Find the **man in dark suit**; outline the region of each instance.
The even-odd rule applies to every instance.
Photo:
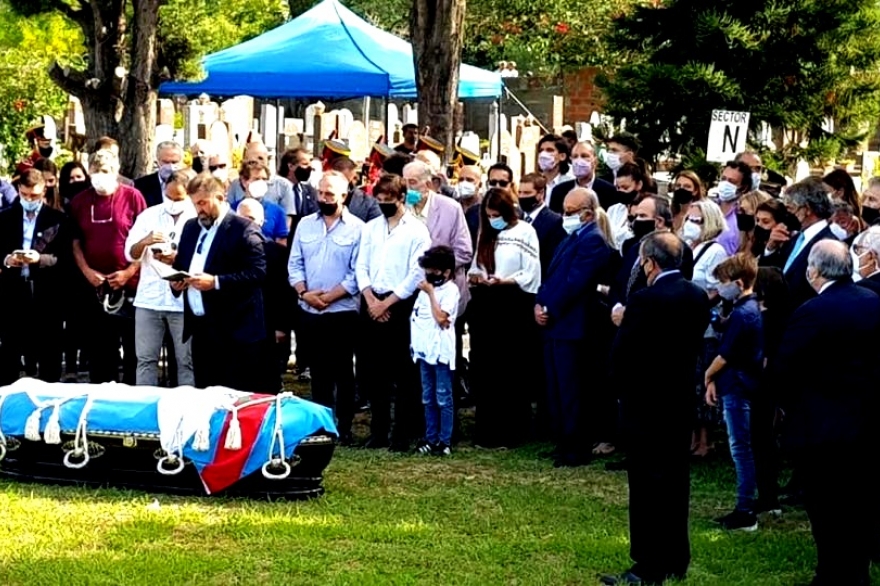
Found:
[[[562,216],[548,208],[545,204],[545,196],[546,180],[540,173],[529,173],[521,179],[518,194],[520,207],[523,213],[523,219],[532,225],[538,235],[542,270],[542,281],[546,279],[546,272],[557,248],[567,235],[562,226]]]
[[[159,166],[156,172],[141,177],[135,180],[134,185],[143,196],[148,207],[162,203],[165,191],[165,187],[171,176],[175,171],[183,168],[183,149],[176,142],[166,141],[158,144],[156,157]]]
[[[612,251],[595,222],[598,199],[594,192],[584,188],[577,188],[566,196],[564,208],[570,227],[568,236],[557,249],[547,272],[547,277],[536,297],[535,320],[544,330],[544,356],[547,379],[548,405],[557,446],[555,466],[579,466],[589,462],[591,442],[585,435],[584,415],[588,412],[590,400],[583,395],[592,372],[603,367],[602,353],[593,348],[597,338],[594,334],[606,316],[599,301],[598,285]]]
[[[288,239],[288,250],[291,246],[297,225],[301,219],[318,211],[317,194],[316,190],[309,182],[313,170],[311,166],[312,157],[304,148],[288,149],[283,155],[279,164],[278,175],[288,179],[293,187],[295,214],[291,219],[291,224]]]
[[[0,214],[0,256],[3,260],[3,267],[0,271],[0,304],[7,310],[0,324],[0,385],[12,384],[20,376],[22,355],[29,363],[35,359],[36,364],[28,364],[28,371],[39,369],[39,378],[48,382],[60,381],[61,370],[63,318],[58,295],[65,285],[64,279],[72,264],[71,249],[72,245],[70,229],[64,213],[52,208],[44,202],[45,182],[41,170],[29,169],[19,177],[19,198]]]
[[[710,316],[709,300],[705,292],[685,279],[678,268],[685,244],[674,233],[656,232],[647,236],[640,245],[640,266],[647,277],[648,286],[631,295],[612,349],[611,372],[621,389],[620,408],[628,465],[630,533],[632,568],[621,575],[602,577],[603,584],[653,584],[685,576],[690,562],[688,527],[690,484],[689,464],[693,413],[693,387],[696,364]],[[673,354],[645,346],[647,339],[675,349]],[[673,315],[676,327],[668,327]]]
[[[597,194],[601,206],[606,210],[616,203],[617,191],[613,184],[603,179],[596,177],[595,173],[598,165],[594,148],[591,143],[581,142],[575,145],[571,154],[571,167],[576,179],[561,183],[551,190],[548,205],[551,210],[557,213],[561,213],[564,200],[567,194],[576,187],[585,187],[591,189]]]
[[[877,545],[877,511],[869,464],[877,459],[878,373],[876,357],[880,351],[880,297],[866,288],[851,283],[852,261],[844,243],[827,239],[815,244],[809,254],[805,278],[818,295],[797,308],[789,321],[772,373],[773,379],[781,390],[782,407],[786,415],[782,444],[792,452],[801,483],[818,555],[818,564],[812,586],[835,584],[869,585],[870,557]]]
[[[263,378],[252,370],[262,365],[266,334],[266,326],[262,288],[267,272],[262,233],[256,224],[231,212],[222,183],[211,175],[201,174],[190,182],[188,190],[199,216],[184,225],[177,255],[173,267],[190,274],[184,281],[172,282],[172,289],[185,294],[184,342],[192,337],[192,360],[196,386],[202,388],[219,385],[251,392],[277,392],[278,388],[267,388]]]
[[[797,235],[790,234],[786,226],[781,223],[772,229],[767,247],[760,262],[761,266],[776,266],[782,269],[789,293],[788,305],[793,310],[816,295],[814,288],[809,285],[805,276],[809,254],[815,244],[824,239],[836,239],[829,226],[829,222],[834,210],[828,187],[817,178],[808,178],[789,187],[785,192],[784,201],[790,212],[796,216],[802,228]]]

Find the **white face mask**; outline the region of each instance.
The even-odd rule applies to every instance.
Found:
[[[848,232],[842,227],[836,223],[831,223],[829,227],[831,231],[837,239],[841,241],[845,241],[849,236]]]
[[[852,278],[854,282],[858,282],[863,278],[860,273],[861,258],[865,256],[870,253],[867,252],[862,255],[858,255],[850,248],[850,255],[852,259],[853,265],[853,271]]]
[[[268,182],[265,180],[255,180],[248,184],[248,192],[253,198],[258,199],[262,199],[266,194],[268,190]]]
[[[118,182],[116,176],[108,173],[99,172],[91,175],[91,183],[96,192],[100,195],[108,195],[114,193],[118,186]]]
[[[732,183],[723,179],[717,186],[717,196],[719,201],[724,202],[730,202],[736,200],[738,196],[738,188]]]
[[[225,183],[228,178],[228,170],[224,168],[219,168],[212,171],[212,176],[218,180]]]
[[[604,156],[605,163],[611,170],[615,172],[620,169],[622,165],[619,154],[605,151]]]
[[[562,225],[565,231],[569,234],[571,234],[578,230],[583,224],[579,215],[575,215],[571,216],[563,216],[563,220]]]
[[[176,216],[181,214],[185,211],[187,202],[185,200],[175,201],[168,199],[164,200],[164,206],[165,212],[172,216]]]
[[[752,186],[753,190],[757,190],[760,189],[761,181],[762,181],[762,177],[761,173],[756,172],[752,174]]]
[[[692,242],[696,242],[700,238],[702,230],[701,226],[691,221],[686,221],[682,228],[682,237],[685,241]]]

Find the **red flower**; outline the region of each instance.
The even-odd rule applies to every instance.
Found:
[[[560,34],[567,34],[571,28],[565,23],[559,22],[561,23],[557,23],[555,27],[555,31]]]
[[[13,105],[14,109],[18,112],[23,112],[26,106],[26,101],[21,99],[17,99],[19,100],[14,101]]]

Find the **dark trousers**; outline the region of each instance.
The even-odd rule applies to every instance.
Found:
[[[656,413],[656,421],[665,425],[644,425],[627,417],[627,410],[624,404],[624,423],[630,432],[625,436],[628,460],[629,506],[631,557],[634,562],[633,572],[646,581],[661,581],[670,577],[685,576],[690,560],[689,533],[688,529],[690,486],[690,457],[691,427],[689,418],[677,422],[672,418],[665,418],[663,413]],[[647,420],[651,415],[639,419]]]
[[[299,306],[298,297],[295,297],[293,310],[293,328],[292,332],[295,337],[296,343],[296,349],[295,353],[296,359],[296,371],[301,372],[305,369],[310,367],[311,363],[311,359],[309,344],[303,340],[308,336],[304,328],[307,312]],[[288,348],[288,358],[289,356],[289,346]]]
[[[810,521],[818,558],[816,574],[820,584],[844,584],[858,586],[868,586],[870,559],[876,544],[877,508],[870,463],[876,460],[876,452],[866,448],[866,443],[813,448],[800,453],[795,464],[802,483],[805,505]]]
[[[216,331],[197,326],[192,334],[191,343],[194,380],[196,388],[206,388],[212,386],[222,386],[245,392],[273,394],[278,393],[278,388],[270,386],[267,382],[268,378],[263,370],[267,362],[267,344],[265,340],[248,343],[236,341],[228,336],[219,336]]]
[[[22,356],[27,356],[38,378],[47,382],[58,382],[61,375],[63,319],[59,311],[52,307],[41,307],[34,301],[30,282],[22,280],[19,282],[7,284],[3,294],[4,304],[10,310],[0,323],[0,385],[10,385],[19,378],[22,365]]]
[[[362,301],[360,317],[361,325],[360,339],[361,343],[357,366],[360,374],[359,379],[366,389],[371,402],[371,437],[378,441],[383,441],[391,435],[391,441],[402,444],[419,437],[424,433],[424,419],[420,400],[421,396],[418,371],[411,357],[410,344],[410,318],[415,301],[415,296],[399,301],[390,308],[390,320],[384,323],[371,319],[367,309],[366,301]],[[391,409],[392,399],[394,404],[393,429]]]
[[[779,490],[778,481],[780,463],[779,452],[775,427],[776,411],[775,401],[765,393],[758,392],[751,400],[751,442],[754,455],[756,480],[759,500],[765,503],[773,504],[777,502]]]
[[[122,383],[132,385],[136,384],[136,373],[137,359],[135,345],[135,331],[134,308],[130,301],[126,301],[122,308],[115,314],[107,314],[94,296],[90,304],[91,318],[87,324],[85,332],[88,339],[89,357],[89,377],[91,383],[118,382],[120,361],[123,369]],[[120,359],[120,343],[122,348],[123,355]]]
[[[338,423],[338,428],[340,435],[350,434],[354,413],[354,394],[355,390],[353,357],[358,323],[358,314],[354,311],[319,314],[303,313],[303,331],[306,343],[316,350],[311,357],[311,382],[312,400],[334,410]]]
[[[585,425],[583,425],[585,387],[590,370],[584,366],[583,362],[587,354],[585,345],[582,341],[562,340],[547,337],[544,342],[544,364],[546,372],[547,405],[550,418],[552,435],[559,452],[564,455],[581,456],[589,453],[589,447],[585,434]]]

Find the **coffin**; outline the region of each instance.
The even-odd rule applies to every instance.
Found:
[[[222,387],[198,389],[192,387],[164,388],[110,383],[101,385],[49,383],[27,378],[0,389],[0,475],[23,480],[65,484],[87,484],[183,494],[308,498],[323,494],[323,471],[331,460],[338,435],[331,410],[287,393],[272,395],[249,394]]]

